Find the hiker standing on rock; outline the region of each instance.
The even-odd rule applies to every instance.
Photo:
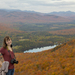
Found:
[[[0,49],[0,53],[1,53],[4,59],[4,61],[8,61],[9,62],[8,71],[6,74],[7,75],[14,75],[14,71],[15,71],[14,67],[14,63],[18,63],[19,62],[15,60],[15,56],[12,48],[12,41],[10,37],[8,36],[7,35],[4,39],[3,43],[3,47]],[[2,64],[1,60],[0,63],[1,64]]]

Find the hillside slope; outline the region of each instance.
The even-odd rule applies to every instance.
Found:
[[[61,12],[52,12],[49,14],[60,16],[73,20],[75,20],[75,12],[68,11],[64,12],[65,11]]]
[[[20,11],[14,11],[8,12],[4,10],[5,11],[1,10],[0,11],[0,22],[4,23],[2,22],[9,23],[19,22],[28,23],[48,23],[61,22],[69,22],[73,21],[68,19],[68,17],[66,20],[66,18],[54,15],[45,15],[37,13],[32,13]]]
[[[10,28],[11,25],[10,24],[0,23],[0,33],[5,33],[3,32],[11,33],[15,33],[13,32],[17,33],[21,33],[24,32],[19,30],[13,29],[11,26]]]
[[[16,65],[15,63],[15,75],[75,75],[75,39],[73,40],[58,46],[55,48],[50,50],[42,51],[44,52],[32,53],[15,53],[18,61],[19,61],[19,64]]]
[[[72,29],[66,29],[53,31],[49,31],[49,33],[51,33],[55,35],[55,34],[58,35],[75,35],[75,28],[70,28]]]

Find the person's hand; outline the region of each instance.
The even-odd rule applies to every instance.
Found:
[[[0,65],[2,65],[2,62],[0,60]]]
[[[0,54],[1,56],[1,52]]]

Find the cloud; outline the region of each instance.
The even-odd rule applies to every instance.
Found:
[[[38,6],[36,5],[43,6],[56,6],[54,7],[59,6],[63,6],[61,5],[65,6],[70,5],[68,6],[75,5],[75,1],[67,0],[69,1],[65,0],[50,0],[52,1],[48,0],[31,0],[33,1],[29,0],[25,0],[24,2],[28,3],[30,5]],[[22,1],[23,0],[19,1],[22,2]]]
[[[53,11],[57,9],[57,11],[63,10],[67,10],[65,11],[69,10],[73,10],[74,12],[75,5],[75,1],[73,0],[3,0],[1,1],[0,2],[0,8],[10,9],[14,9],[27,10],[31,10],[41,12],[49,12]],[[61,10],[61,8],[62,8],[62,9]]]

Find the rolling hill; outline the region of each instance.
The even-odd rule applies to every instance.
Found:
[[[0,39],[1,39],[0,41],[1,43],[3,38],[6,34],[6,32],[14,36],[12,38],[14,39],[13,43],[15,44],[17,50],[21,49],[22,45],[23,47],[23,49],[35,46],[37,47],[37,45],[42,45],[44,44],[40,42],[43,42],[45,40],[46,43],[50,41],[51,42],[56,40],[56,42],[59,41],[64,38],[64,39],[70,39],[73,37],[70,35],[75,35],[75,28],[74,29],[73,27],[75,27],[75,25],[75,24],[71,25],[73,24],[66,24],[66,26],[69,26],[71,26],[69,27],[68,27],[69,29],[58,30],[54,31],[45,32],[41,33],[43,32],[30,31],[30,33],[29,33],[23,34],[23,32],[25,33],[25,31],[21,30],[21,32],[18,28],[19,25],[15,26],[17,28],[13,28],[13,24],[12,23],[20,22],[21,23],[48,23],[65,22],[70,22],[74,20],[74,18],[73,20],[74,15],[71,15],[70,18],[68,14],[65,19],[65,15],[61,16],[54,14],[47,14],[32,12],[18,11],[20,10],[15,11],[11,10],[13,11],[7,10],[9,11],[5,10],[0,10],[0,36],[1,34]],[[15,64],[15,75],[75,75],[75,39],[73,40],[68,42],[60,45],[56,47],[53,49],[47,50],[42,52],[34,53],[15,53],[16,57],[19,62],[19,64]],[[51,26],[54,26],[49,28],[53,28],[55,29],[60,26],[60,28],[64,27],[65,25],[63,24],[62,26],[61,24],[57,25],[56,24]],[[33,25],[39,28],[44,26],[46,27],[44,27],[47,31],[46,26],[50,26],[49,25],[45,25],[41,24],[43,25]],[[25,28],[27,27],[25,27],[21,25],[20,24],[21,27]],[[28,27],[26,28],[31,28],[27,25]],[[34,27],[32,30],[35,29]],[[67,36],[68,34],[70,37]],[[13,34],[10,33],[15,33]],[[38,44],[35,43],[37,42]],[[72,27],[71,29],[70,27],[71,27]],[[54,37],[53,35],[54,33]],[[56,36],[57,35],[59,36]],[[66,35],[66,38],[65,37]],[[57,38],[59,39],[56,39]],[[22,41],[19,41],[20,40]],[[18,45],[20,46],[17,46]]]
[[[17,30],[10,27],[11,26],[13,25],[8,24],[0,23],[0,32],[3,33],[3,32],[14,33],[14,32],[17,33],[22,33],[24,31]]]
[[[34,12],[36,13],[22,11],[14,10],[16,11],[14,11],[0,10],[0,22],[3,23],[12,23],[17,22],[30,23],[49,23],[62,22],[70,22],[73,20],[70,20],[67,18],[59,16],[48,14],[50,15],[42,14],[44,13],[40,13]]]
[[[15,64],[15,75],[19,75],[17,74],[21,75],[25,75],[23,74],[28,75],[75,75],[75,39],[73,40],[68,42],[60,45],[52,49],[40,52],[34,53],[15,53],[18,61],[19,61],[19,64]]]
[[[75,28],[70,28],[72,29],[66,29],[53,31],[49,31],[49,33],[53,34],[56,35],[54,34],[59,35],[75,35]]]
[[[61,12],[52,12],[48,14],[50,14],[59,16],[67,18],[73,20],[75,20],[75,12],[67,11],[66,12],[62,11],[63,12],[59,11]]]

